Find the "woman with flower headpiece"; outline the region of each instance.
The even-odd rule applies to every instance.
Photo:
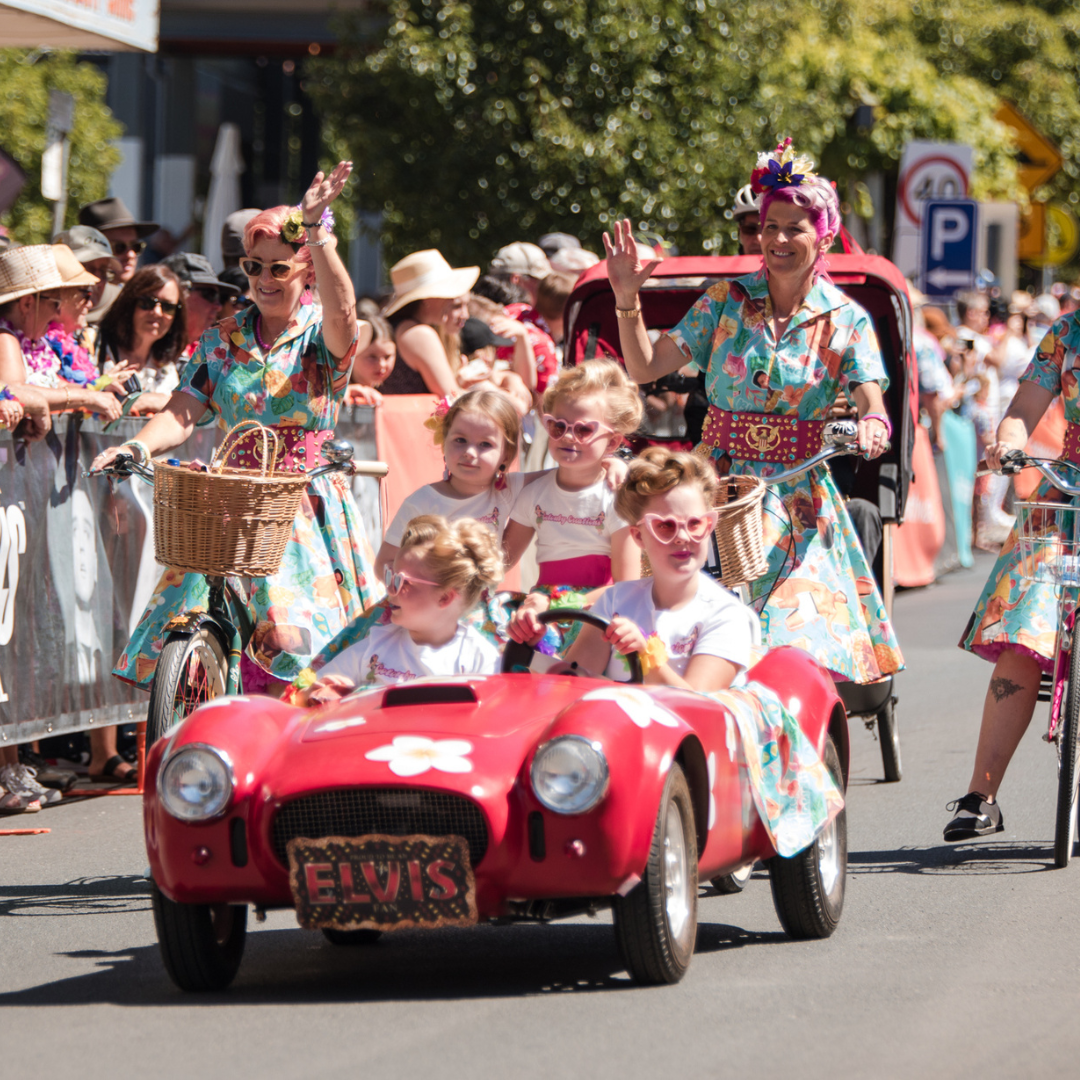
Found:
[[[647,384],[688,364],[705,373],[710,405],[698,453],[709,456],[720,474],[776,475],[820,450],[823,424],[841,390],[858,406],[858,447],[867,458],[876,458],[887,449],[891,429],[881,396],[888,382],[870,315],[833,285],[825,271],[825,256],[840,228],[838,199],[830,183],[813,173],[813,163],[795,154],[789,138],[770,154],[761,154],[750,181],[761,197],[763,269],[754,274],[712,285],[676,327],[651,344],[637,294],[657,263],[640,263],[628,221],[615,223],[614,238],[605,234],[609,276],[616,298],[622,353],[630,376]],[[866,684],[898,671],[904,665],[883,601],[840,495],[827,468],[823,466],[772,488],[787,509],[782,522],[767,514],[765,530],[769,569],[750,589],[768,644],[801,646],[840,678]]]
[[[357,349],[366,347],[371,331],[367,322],[357,322],[353,287],[332,235],[333,217],[328,208],[343,189],[353,166],[343,161],[327,177],[319,171],[298,207],[278,206],[255,215],[245,226],[243,270],[252,284],[252,306],[210,328],[202,337],[166,407],[142,428],[139,440],[102,452],[92,465],[100,469],[121,449],[143,459],[183,444],[208,408],[225,428],[250,419],[275,428],[280,438],[279,470],[305,471],[324,463],[322,448],[333,430]],[[372,572],[373,556],[346,479],[336,474],[314,479],[303,498],[280,570],[269,578],[252,580],[250,594],[258,621],[241,668],[245,691],[277,693],[336,635],[382,596]],[[169,619],[180,612],[207,606],[207,579],[167,569],[113,674],[147,689],[152,679]],[[314,302],[312,287],[317,285],[321,305]]]

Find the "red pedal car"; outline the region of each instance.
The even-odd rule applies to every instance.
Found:
[[[791,858],[777,856],[753,803],[730,712],[715,700],[693,692],[531,671],[532,650],[511,644],[500,675],[427,680],[358,692],[332,706],[306,710],[261,697],[222,697],[201,707],[152,747],[147,764],[145,834],[153,878],[153,909],[165,967],[177,985],[189,991],[220,989],[232,982],[242,958],[248,909],[293,907],[302,926],[321,931],[335,944],[357,944],[398,929],[556,918],[611,907],[624,963],[640,984],[672,983],[686,973],[695,945],[699,881],[717,880],[766,859],[779,919],[792,937],[826,937],[841,918],[846,866],[846,819],[842,810],[808,848]],[[779,649],[763,657],[750,676],[774,691],[794,715],[843,790],[848,766],[847,722],[830,676],[799,649]],[[580,620],[607,625],[587,613],[547,612],[545,621]]]

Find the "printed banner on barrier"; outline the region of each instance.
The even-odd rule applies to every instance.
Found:
[[[137,479],[111,486],[107,480],[83,475],[98,452],[136,436],[142,424],[134,420],[121,420],[115,432],[106,434],[98,420],[71,414],[54,418],[54,428],[44,441],[32,444],[14,443],[9,432],[0,432],[0,742],[23,742],[61,732],[145,719],[147,694],[117,680],[110,673],[154,590],[163,568],[154,560],[152,487]],[[374,458],[374,429],[370,409],[344,410],[336,433],[354,443],[357,458]],[[381,531],[377,482],[359,477],[353,489],[376,548]],[[222,432],[209,427],[198,430],[176,455],[209,460]]]

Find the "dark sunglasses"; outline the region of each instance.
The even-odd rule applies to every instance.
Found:
[[[211,304],[221,304],[221,296],[219,290],[209,286],[196,286],[189,291],[197,294],[202,298]]]
[[[174,316],[179,306],[177,303],[162,300],[156,297],[148,295],[144,295],[136,298],[136,307],[143,311],[150,312],[159,307],[164,316],[169,317]]]
[[[245,275],[251,278],[259,278],[265,268],[269,270],[271,277],[276,280],[284,280],[291,276],[295,269],[294,263],[290,261],[277,261],[266,263],[253,259],[242,259],[239,264]]]
[[[142,240],[137,240],[130,243],[123,241],[111,241],[112,250],[114,255],[118,257],[122,257],[130,251],[140,256],[146,247],[146,241]]]
[[[760,232],[760,223],[751,223],[741,222],[738,230],[741,234],[748,235],[754,235]]]

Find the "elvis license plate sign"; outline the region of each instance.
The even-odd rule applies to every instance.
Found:
[[[455,837],[369,835],[357,838],[330,837],[313,840],[298,837],[287,844],[290,884],[298,921],[303,928],[349,930],[366,929],[389,930],[411,927],[471,926],[477,922],[475,883],[466,839]]]

